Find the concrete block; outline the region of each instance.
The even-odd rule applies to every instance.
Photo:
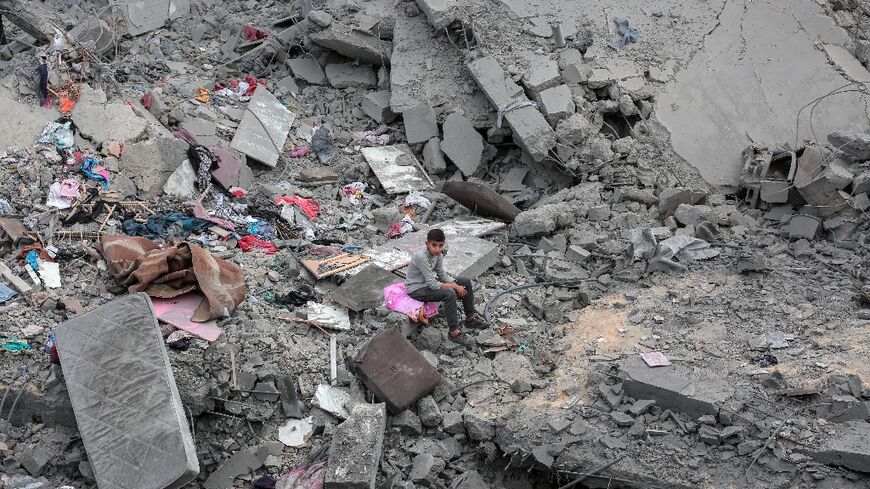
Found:
[[[159,138],[157,139],[126,145],[123,156],[119,163],[120,172],[132,180],[141,194],[150,197],[155,197],[163,191],[163,187],[172,173],[187,157],[188,143],[176,138]]]
[[[360,59],[369,62],[376,66],[389,65],[392,50],[392,42],[379,39],[378,37],[335,22],[333,22],[329,27],[318,32],[311,33],[309,37],[314,43],[333,50],[344,56],[353,59]]]
[[[339,177],[337,173],[331,168],[323,166],[320,167],[306,168],[299,171],[298,178],[301,182],[310,183],[334,183],[338,181]]]
[[[837,190],[841,190],[850,184],[854,180],[854,175],[850,169],[847,162],[841,159],[837,159],[830,163],[824,170],[822,174]]]
[[[860,61],[847,50],[841,46],[830,44],[825,44],[824,48],[828,56],[835,65],[846,74],[849,79],[861,83],[870,82],[870,73],[860,62]]]
[[[802,239],[814,240],[816,237],[821,227],[821,220],[816,217],[802,214],[798,214],[791,217],[788,224],[785,229],[789,236],[789,238],[793,240]]]
[[[841,466],[856,471],[866,473],[870,472],[870,423],[863,421],[850,421],[836,426],[833,433],[827,435],[820,448],[814,451],[809,451],[809,455],[818,462],[826,464]]]
[[[853,207],[859,210],[866,211],[870,206],[870,198],[867,193],[860,193],[853,196],[851,200]]]
[[[432,396],[427,396],[418,400],[417,408],[418,414],[422,424],[427,427],[434,427],[439,425],[443,420],[443,416],[437,403]]]
[[[870,133],[853,131],[837,131],[828,135],[828,140],[831,145],[859,160],[865,160],[870,159]]]
[[[98,146],[114,140],[122,144],[142,139],[145,135],[148,127],[148,123],[145,118],[138,116],[128,104],[116,102],[108,103],[105,91],[91,89],[87,84],[82,84],[79,99],[70,115],[81,136],[91,140]]]
[[[248,104],[248,108],[245,112],[233,138],[230,147],[268,166],[273,167],[277,165],[280,150],[286,141],[289,131],[295,119],[295,115],[282,104],[264,87],[260,87],[255,91]]]
[[[335,88],[373,88],[377,86],[377,79],[376,74],[373,68],[370,64],[364,63],[357,64],[353,63],[345,63],[341,64],[328,64],[325,69],[326,76],[330,84]]]
[[[561,76],[557,62],[546,57],[542,56],[534,56],[530,61],[530,65],[528,70],[522,81],[523,85],[531,92],[532,96],[539,96],[541,92],[549,88],[555,87],[561,83]]]
[[[300,90],[293,76],[287,76],[275,83],[275,91],[276,95],[281,96],[292,94],[298,94]]]
[[[863,193],[870,193],[870,171],[866,171],[854,177],[852,184],[852,194],[855,195]]]
[[[556,130],[556,134],[560,140],[568,144],[577,145],[583,145],[593,135],[598,133],[603,124],[603,120],[600,116],[593,122],[584,114],[576,113],[558,123]]]
[[[181,125],[181,127],[191,133],[196,139],[198,144],[206,146],[218,145],[222,141],[216,134],[217,126],[215,122],[199,118],[192,118],[184,121]]]
[[[575,107],[571,91],[568,86],[563,84],[555,87],[544,90],[539,94],[540,109],[552,126],[553,125],[574,113]]]
[[[458,0],[417,0],[416,3],[425,14],[430,24],[436,29],[444,28],[453,22],[457,17]]]
[[[674,216],[679,223],[685,226],[692,225],[696,225],[702,222],[708,222],[717,223],[718,219],[711,207],[704,205],[692,205],[684,203],[678,205],[674,213]]]
[[[171,174],[164,185],[163,190],[165,194],[182,199],[194,197],[198,195],[195,187],[196,175],[191,164],[188,160],[184,160],[180,166]]]
[[[438,137],[438,129],[436,116],[432,107],[426,104],[421,104],[402,112],[404,121],[406,137],[409,144],[415,144],[425,142],[434,137]]]
[[[660,218],[668,217],[672,215],[681,204],[686,204],[693,205],[703,201],[706,195],[704,192],[683,188],[670,188],[662,191],[659,195]]]
[[[818,214],[821,216],[826,216],[840,211],[844,206],[844,200],[833,183],[823,174],[807,182],[796,182],[795,186],[799,194],[803,197],[807,204],[818,208]]]
[[[482,137],[473,126],[470,121],[458,113],[454,112],[445,120],[443,127],[444,137],[440,145],[443,152],[460,170],[466,176],[471,176],[476,172],[481,162],[484,146],[484,142]]]
[[[361,110],[376,122],[386,124],[393,122],[398,116],[392,111],[390,104],[391,92],[388,90],[381,90],[365,95],[361,104]]]
[[[446,162],[441,147],[441,141],[436,137],[430,139],[425,145],[423,149],[424,166],[429,173],[433,173],[437,174],[446,171]]]
[[[399,278],[394,274],[375,265],[371,265],[364,268],[359,272],[347,280],[333,292],[332,300],[337,303],[357,312],[367,309],[376,308],[383,304],[384,297],[383,289],[389,285],[398,282]]]
[[[234,486],[234,479],[239,476],[248,474],[261,468],[269,456],[277,456],[282,453],[284,445],[280,442],[270,441],[258,446],[252,447],[236,452],[213,472],[209,476],[202,485],[206,489],[226,489]]]
[[[407,193],[416,190],[428,190],[432,187],[420,169],[420,165],[416,158],[407,145],[401,144],[392,146],[362,148],[361,152],[372,170],[378,178],[385,190],[389,194]]]
[[[548,156],[550,150],[555,147],[556,141],[555,133],[541,113],[533,105],[508,111],[504,115],[505,120],[512,130],[514,142],[524,149],[536,161],[541,161]],[[472,61],[466,65],[477,83],[493,104],[497,107],[505,107],[519,96],[516,85],[508,79],[498,62],[493,57],[485,57]],[[558,80],[552,86],[558,85]]]
[[[317,61],[309,57],[304,57],[287,60],[287,64],[295,77],[313,85],[324,85],[327,81],[325,73]]]
[[[620,362],[620,375],[623,379],[623,386],[627,395],[636,399],[652,399],[661,408],[683,413],[696,418],[706,414],[717,414],[720,406],[733,395],[734,389],[722,380],[714,377],[704,378],[692,378],[692,371],[676,365],[660,367],[650,367],[638,356],[634,356]]]
[[[136,487],[146,489],[178,488],[195,479],[200,470],[193,441],[157,321],[147,294],[138,293],[122,297],[63,323],[57,329],[57,348],[81,436],[98,485],[104,487],[115,487],[122,481],[136,480]]]
[[[359,404],[354,407],[350,417],[337,427],[333,435],[328,454],[327,468],[324,483],[324,489],[374,489],[383,445],[386,422],[386,405],[382,404]]]

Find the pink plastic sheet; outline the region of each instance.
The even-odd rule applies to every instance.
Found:
[[[215,320],[199,323],[190,321],[193,315],[203,300],[203,296],[195,293],[188,293],[171,299],[151,298],[156,316],[160,320],[182,330],[189,332],[210,342],[216,340],[222,332]]]
[[[429,302],[424,303],[410,297],[406,292],[404,281],[384,287],[384,304],[390,310],[401,313],[413,318],[417,317],[419,310],[423,307],[425,317],[430,318],[438,315],[438,307],[437,303]]]

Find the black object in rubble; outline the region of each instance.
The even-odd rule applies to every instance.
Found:
[[[757,365],[762,368],[777,365],[778,361],[777,357],[771,354],[764,354],[756,357],[751,358],[750,362]]]

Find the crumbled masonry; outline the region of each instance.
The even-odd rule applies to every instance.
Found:
[[[748,488],[865,489],[870,486],[870,275],[866,272],[870,239],[870,9],[857,0],[792,0],[786,10],[770,2],[608,2],[498,0],[74,0],[0,0],[0,107],[7,122],[0,133],[0,489],[559,489],[567,488],[678,489]],[[414,301],[403,288],[407,268],[433,228],[445,232],[445,272],[471,279],[477,316],[459,314],[464,340],[451,342],[442,304]]]

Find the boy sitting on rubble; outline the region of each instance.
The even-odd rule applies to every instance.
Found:
[[[446,237],[441,229],[431,229],[427,234],[425,247],[413,255],[407,271],[405,283],[407,292],[410,297],[422,302],[438,302],[443,306],[448,324],[450,340],[464,346],[472,346],[475,342],[460,329],[457,311],[457,298],[461,299],[466,316],[465,325],[472,328],[485,328],[486,324],[475,309],[471,280],[463,277],[453,278],[444,271],[443,264]]]

